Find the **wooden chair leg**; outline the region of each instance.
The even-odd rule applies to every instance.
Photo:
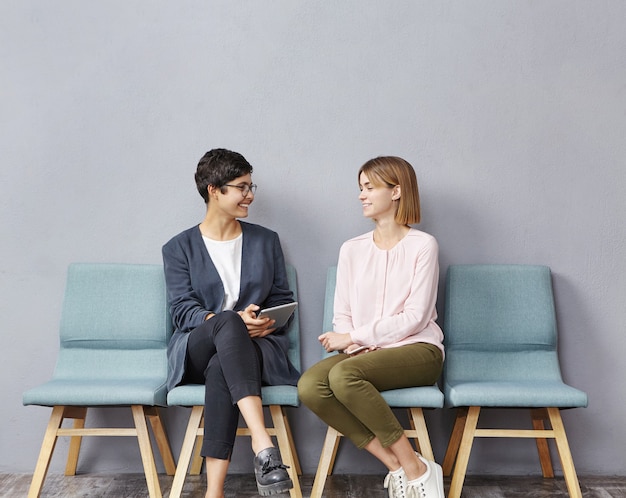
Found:
[[[296,449],[294,440],[292,432],[284,409],[281,409],[282,415],[285,422],[284,426],[285,426],[287,436],[289,441],[289,445],[292,450],[292,454],[294,462],[295,471],[298,476],[302,475],[301,467],[298,455]]]
[[[410,417],[409,417],[411,428],[416,434],[416,442],[418,451],[422,454],[422,456],[428,460],[434,461],[435,459],[428,433],[422,407],[411,407],[409,410]]]
[[[139,444],[141,456],[147,483],[148,490],[150,498],[162,498],[159,481],[151,445],[150,438],[146,421],[146,414],[142,405],[132,405],[131,407]]]
[[[467,408],[458,408],[456,412],[455,421],[453,428],[444,458],[442,467],[443,469],[443,474],[446,478],[450,476],[456,460],[464,429],[467,416]]]
[[[200,475],[204,461],[204,459],[201,455],[203,441],[204,427],[204,411],[203,411],[196,437],[196,440],[192,457],[191,464],[189,470],[189,475]]]
[[[180,498],[189,465],[202,419],[204,410],[204,406],[194,406],[192,409],[178,460],[178,464],[176,470],[170,493],[169,498]]]
[[[281,455],[284,464],[288,466],[288,472],[293,483],[293,487],[290,491],[291,498],[303,498],[298,475],[299,463],[290,435],[290,431],[288,428],[288,422],[283,407],[279,405],[270,405],[269,408],[278,445]]]
[[[176,469],[176,465],[172,454],[171,449],[167,435],[158,407],[146,407],[146,413],[151,425],[157,446],[159,450],[164,466],[167,475],[172,476],[174,475]]]
[[[408,420],[409,420],[410,430],[405,430],[405,434],[408,439],[413,439],[417,451],[421,454],[422,452],[419,441],[419,439],[417,436],[417,432],[416,425],[413,419],[413,414],[410,408],[407,408]]]
[[[582,498],[582,494],[573,461],[559,409],[557,408],[547,408],[548,414],[555,436],[555,441],[558,451],[564,475],[570,498]]]
[[[82,440],[82,436],[78,435],[76,436],[71,436],[65,472],[65,476],[74,476],[76,473],[77,466]],[[70,418],[74,419],[73,426],[74,429],[83,429],[85,426],[87,411],[87,407],[65,407],[64,414],[64,418]]]
[[[448,495],[448,498],[460,498],[468,463],[476,429],[480,411],[480,407],[473,406],[468,409],[462,436],[457,455],[456,462]]]
[[[554,478],[554,472],[547,438],[537,438],[535,439],[537,447],[543,478]],[[544,422],[548,417],[546,409],[532,409],[531,412],[533,430],[545,430],[545,426]]]
[[[50,462],[57,440],[57,430],[60,428],[63,421],[64,406],[54,406],[45,432],[44,437],[28,494],[28,498],[37,498],[39,497],[46,477]]]
[[[337,430],[329,426],[327,430],[326,436],[323,444],[319,462],[314,481],[311,493],[310,498],[321,498],[323,493],[325,483],[327,478],[332,472],[340,439],[342,436]]]
[[[193,453],[193,454],[189,471],[189,475],[200,475],[202,471],[202,467],[204,462],[204,459],[201,454],[203,441],[203,435],[197,435]]]

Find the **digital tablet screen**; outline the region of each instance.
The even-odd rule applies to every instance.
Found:
[[[297,302],[293,302],[269,308],[263,309],[258,313],[258,317],[263,317],[267,316],[276,321],[273,327],[279,328],[284,326],[287,322],[295,310],[298,304]]]

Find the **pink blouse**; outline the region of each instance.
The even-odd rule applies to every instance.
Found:
[[[379,347],[395,347],[420,342],[433,344],[444,352],[442,331],[436,323],[437,313],[435,307],[439,280],[438,245],[434,237],[424,232],[411,228],[405,238],[390,250],[381,250],[375,245],[372,231],[349,240],[342,245],[339,255],[334,303],[334,332],[349,333],[353,342],[360,345],[375,345]]]

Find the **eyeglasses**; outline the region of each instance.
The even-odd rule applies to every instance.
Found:
[[[257,189],[257,185],[255,184],[249,184],[236,185],[227,184],[223,185],[226,187],[230,187],[239,189],[245,199],[251,191],[253,195],[254,195]]]

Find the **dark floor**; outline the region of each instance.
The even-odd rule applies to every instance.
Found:
[[[77,497],[124,498],[147,497],[147,490],[143,474],[116,474],[79,475],[72,477],[67,477],[60,474],[50,474],[46,480],[40,498],[73,498]],[[520,477],[485,477],[467,476],[462,498],[539,498],[568,497],[563,478],[544,479],[540,476]],[[327,479],[324,497],[329,498],[388,498],[382,486],[383,476],[361,475],[333,475]],[[581,477],[580,482],[584,498],[626,498],[626,476],[621,477]],[[31,478],[30,474],[0,474],[0,498],[26,497]],[[258,497],[253,475],[230,475],[227,480],[225,497],[230,498]],[[204,476],[187,476],[182,498],[204,498]],[[314,476],[306,475],[300,479],[304,498],[309,496]],[[163,495],[167,497],[173,478],[163,475],[160,478]],[[446,479],[446,493],[449,483]],[[276,497],[289,497],[285,494]]]

